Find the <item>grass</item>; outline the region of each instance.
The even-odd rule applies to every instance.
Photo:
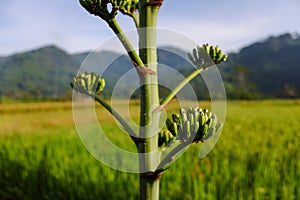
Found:
[[[164,173],[161,180],[160,199],[300,199],[300,152],[298,148],[300,144],[299,136],[300,130],[300,101],[274,101],[237,101],[228,103],[226,121],[223,132],[216,146],[208,156],[202,159],[198,159],[200,145],[192,145],[185,154],[176,161],[169,170]],[[116,171],[102,164],[87,152],[80,140],[75,130],[70,103],[54,103],[40,103],[8,104],[0,105],[0,199],[138,199],[138,175],[125,173]],[[103,123],[103,129],[108,131],[108,137],[123,148],[131,149],[128,144],[132,145],[126,135],[122,134],[118,137],[120,130],[114,126],[114,120],[101,108],[97,108],[98,119]],[[133,104],[137,109],[138,104]]]

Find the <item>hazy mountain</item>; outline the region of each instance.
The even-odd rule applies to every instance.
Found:
[[[122,76],[122,81],[118,86],[124,88],[124,94],[129,93],[126,89],[134,87],[129,84],[137,84],[137,77],[134,71],[130,72],[133,66],[127,55],[123,55],[113,52],[107,51],[88,53],[70,54],[54,46],[48,46],[42,48],[5,57],[0,57],[0,97],[36,99],[43,98],[60,98],[72,94],[68,84],[79,69],[82,71],[94,71],[103,75],[107,82],[107,86],[104,94],[109,95],[117,82]],[[300,90],[300,80],[299,76],[300,72],[300,37],[296,35],[285,34],[277,37],[271,37],[243,48],[237,53],[231,53],[227,62],[219,66],[223,77],[229,98],[247,98],[270,97],[298,97]],[[160,82],[170,87],[177,83],[181,78],[175,70],[185,74],[190,72],[193,68],[191,64],[187,61],[187,52],[173,47],[159,47],[158,52],[158,59],[159,65],[158,69]],[[192,82],[196,89],[196,93],[201,97],[207,97],[205,86],[201,78]],[[175,72],[171,72],[165,67],[170,66]],[[200,89],[199,84],[203,85],[204,89]]]
[[[295,97],[299,95],[300,89],[300,37],[297,35],[293,36],[289,34],[285,34],[277,37],[270,37],[265,40],[255,43],[242,49],[238,53],[230,54],[228,61],[224,65],[224,71],[229,73],[224,73],[225,80],[229,82],[234,82],[252,92],[258,92],[261,96],[274,97]]]
[[[106,80],[107,85],[104,94],[109,95],[117,82],[124,74],[133,68],[133,65],[127,55],[122,55],[111,51],[89,52],[74,54],[69,54],[55,46],[48,46],[38,49],[22,53],[15,54],[7,57],[0,57],[0,97],[4,96],[9,98],[26,99],[60,98],[66,96],[70,96],[71,92],[69,85],[77,71],[93,71],[101,74]],[[178,56],[176,57],[174,52],[182,55],[183,51],[173,48],[171,53],[171,47],[165,47],[158,50],[160,56],[159,59],[161,64],[168,65],[172,64],[175,69],[183,66],[187,64],[186,60]],[[123,80],[128,80],[128,83],[132,82],[138,78],[134,70]],[[124,89],[124,93],[127,93],[126,89],[127,85],[121,85]],[[160,70],[161,75],[165,75],[164,70]],[[169,58],[172,56],[173,60]]]
[[[65,95],[68,87],[67,83],[75,74],[78,63],[73,60],[72,57],[62,50],[54,46],[49,46],[23,53],[12,55],[5,58],[0,63],[0,94],[12,98],[30,98],[34,97],[39,98],[56,98]]]

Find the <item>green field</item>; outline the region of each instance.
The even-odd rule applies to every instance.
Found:
[[[227,116],[223,132],[216,146],[208,156],[202,159],[198,158],[200,145],[195,144],[164,173],[161,179],[160,199],[282,199],[287,200],[300,199],[300,139],[300,101],[293,100],[287,101],[243,101],[229,102],[227,106]],[[10,200],[25,199],[31,200],[54,199],[138,199],[138,175],[118,172],[103,165],[89,154],[82,144],[75,130],[70,103],[17,103],[0,105],[0,199]],[[109,131],[109,137],[122,146],[133,145],[126,136],[122,135],[116,140],[114,136],[120,132],[114,127],[113,121],[102,108],[98,108],[98,118],[104,123],[103,128]]]

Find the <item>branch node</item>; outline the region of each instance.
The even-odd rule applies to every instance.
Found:
[[[138,71],[139,72],[145,76],[149,74],[155,74],[157,73],[152,70],[146,67],[138,65],[135,61],[132,60],[132,62]]]
[[[150,172],[142,173],[141,176],[148,179],[153,181],[160,180],[160,179],[162,175],[164,170],[158,170],[154,172]]]
[[[152,75],[156,74],[157,73],[152,70],[146,67],[139,66],[135,67],[137,68],[137,70],[145,76],[149,74]]]
[[[158,112],[164,110],[166,106],[166,104],[165,104],[158,106],[154,111],[154,112]]]
[[[153,0],[153,1],[146,3],[145,6],[151,6],[160,8],[161,7],[164,0]]]
[[[141,143],[145,143],[145,138],[135,137],[137,136],[131,136],[132,139],[136,144]]]

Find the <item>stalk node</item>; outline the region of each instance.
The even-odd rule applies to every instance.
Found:
[[[136,144],[141,143],[145,143],[145,141],[146,143],[145,138],[135,137],[136,136],[131,136],[132,139]]]
[[[158,170],[160,171],[150,172],[143,173],[142,172],[141,177],[143,177],[149,180],[153,181],[160,180],[161,176],[162,176],[163,172],[162,170]]]
[[[164,0],[153,0],[153,1],[146,3],[145,6],[151,6],[160,8],[161,7]]]

